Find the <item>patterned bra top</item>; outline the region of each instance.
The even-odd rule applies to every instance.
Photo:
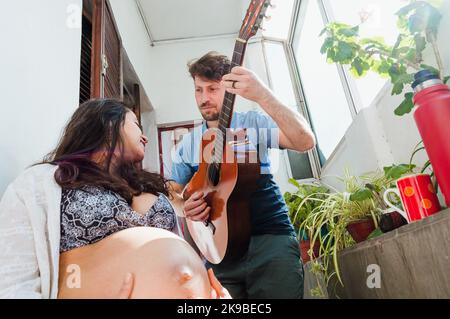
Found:
[[[98,187],[88,186],[77,189],[63,189],[61,203],[61,230],[60,253],[68,251],[72,249],[95,243],[114,233],[128,228],[144,226],[162,228],[177,233],[177,220],[175,212],[167,197],[163,194],[159,195],[156,201],[146,214],[141,214],[133,210],[124,198],[112,191]]]

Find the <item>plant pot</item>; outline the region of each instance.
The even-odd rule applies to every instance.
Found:
[[[308,252],[310,248],[310,240],[301,240],[299,244],[300,248],[301,256],[303,263],[306,263],[310,261],[311,259],[308,253]],[[319,255],[320,244],[318,240],[314,243],[313,250],[313,257],[318,257]]]
[[[375,230],[375,226],[372,218],[368,218],[368,219],[361,220],[359,221],[353,222],[347,225],[346,228],[352,237],[355,241],[355,242],[359,243],[367,239],[368,236]]]

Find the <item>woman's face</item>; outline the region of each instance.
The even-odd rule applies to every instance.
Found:
[[[145,152],[145,146],[148,142],[147,137],[143,135],[142,129],[135,115],[132,111],[128,111],[126,115],[124,123],[121,130],[121,134],[123,141],[124,152],[123,155],[125,161],[139,162],[143,160]]]

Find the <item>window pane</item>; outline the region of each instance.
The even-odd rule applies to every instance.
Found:
[[[320,49],[322,45],[322,40],[319,35],[324,26],[323,20],[316,0],[311,1],[302,1],[302,10],[305,10],[299,19],[296,28],[294,43],[294,51],[301,78],[307,105],[318,142],[319,154],[323,154],[323,159],[328,159],[331,154],[345,133],[352,121],[352,116],[349,107],[337,69],[335,65],[327,63],[325,58],[320,53]]]
[[[307,153],[301,153],[289,150],[287,151],[292,173],[292,178],[299,180],[313,178],[313,174],[311,168],[309,158]]]
[[[278,43],[265,41],[264,43],[265,53],[266,53],[268,69],[273,90],[279,99],[285,104],[293,108],[297,107],[296,106],[296,101],[290,74],[285,52],[282,44]]]
[[[264,21],[263,28],[266,30],[262,32],[264,36],[277,38],[287,40],[289,33],[289,28],[292,16],[293,10],[294,0],[271,0],[271,3],[276,7],[269,7],[266,14],[270,19]]]
[[[272,89],[282,103],[296,110],[298,110],[290,72],[284,48],[282,43],[264,41],[264,46]],[[289,160],[293,177],[293,178],[298,179],[312,178],[313,176],[309,159],[307,155],[288,151]],[[272,163],[276,163],[276,157],[282,156],[281,152],[277,152],[272,149],[270,154]]]
[[[387,44],[394,45],[398,36],[397,21],[397,17],[395,14],[401,7],[409,3],[409,0],[373,0],[369,1],[353,0],[334,0],[326,2],[330,5],[326,6],[331,9],[331,17],[336,21],[352,25],[356,25],[360,24],[360,35],[363,37],[369,37],[380,36],[384,38]],[[357,88],[361,102],[360,108],[369,106],[386,82],[387,80],[381,78],[377,73],[369,72],[365,77],[357,79],[353,78]],[[361,24],[362,18],[367,19],[364,23]]]

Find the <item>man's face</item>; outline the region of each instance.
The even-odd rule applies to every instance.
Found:
[[[194,80],[195,90],[195,96],[198,107],[201,114],[203,118],[207,121],[214,121],[218,120],[219,116],[222,106],[224,98],[225,92],[225,88],[220,83],[220,81],[214,81],[205,79],[201,77],[195,76]]]

